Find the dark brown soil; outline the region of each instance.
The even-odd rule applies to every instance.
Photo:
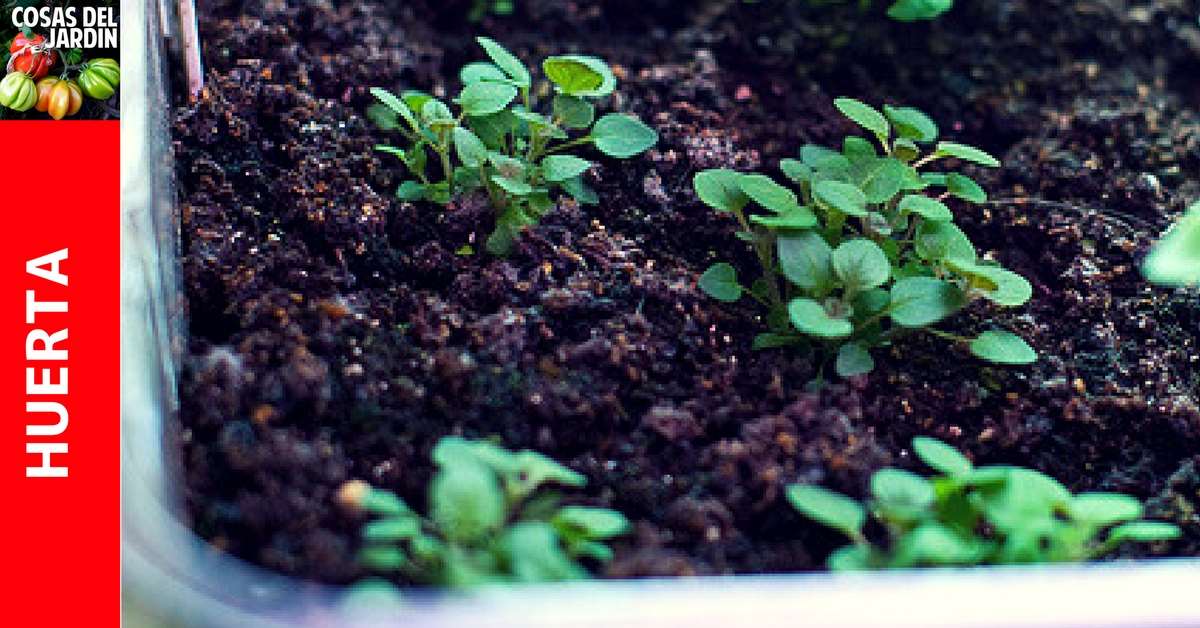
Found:
[[[510,448],[536,448],[589,476],[585,502],[620,509],[637,523],[603,576],[632,576],[797,571],[818,568],[840,538],[795,515],[780,495],[785,483],[811,480],[860,496],[870,472],[887,464],[912,465],[906,444],[917,433],[943,437],[981,462],[1019,462],[1057,476],[1075,490],[1119,490],[1149,500],[1151,515],[1180,523],[1186,537],[1153,552],[1200,556],[1200,296],[1147,286],[1136,270],[1150,243],[1200,190],[1200,31],[1196,1],[1028,0],[966,2],[936,23],[904,25],[847,6],[822,13],[797,2],[709,2],[684,11],[664,1],[566,2],[518,0],[518,16],[463,23],[467,2],[349,3],[212,2],[200,20],[209,82],[198,103],[178,102],[174,124],[191,340],[180,387],[186,501],[196,532],[223,550],[288,574],[340,584],[364,575],[354,561],[359,520],[337,508],[333,496],[343,481],[361,478],[423,505],[430,447],[442,435],[497,436]],[[1035,299],[1015,312],[972,308],[947,326],[966,333],[996,322],[1021,332],[1043,356],[1029,368],[991,368],[931,337],[911,336],[880,355],[874,374],[806,393],[815,368],[804,353],[749,350],[761,314],[752,307],[720,305],[697,291],[696,275],[719,256],[753,267],[730,221],[703,208],[690,189],[694,170],[722,166],[769,171],[806,141],[829,143],[854,130],[830,106],[836,95],[915,105],[933,113],[946,134],[1003,155],[1004,169],[976,173],[994,199],[987,207],[957,206],[963,226],[981,248],[1033,281]],[[470,38],[488,32],[530,60],[566,50],[596,53],[613,62],[622,80],[615,105],[652,123],[662,135],[658,149],[628,162],[605,160],[592,182],[603,201],[594,209],[563,202],[504,259],[453,253],[488,224],[489,209],[469,199],[448,208],[397,202],[392,193],[401,176],[393,159],[370,148],[386,137],[364,117],[370,85],[452,92],[458,66],[479,56]]]

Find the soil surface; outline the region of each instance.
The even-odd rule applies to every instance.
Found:
[[[354,560],[360,519],[335,505],[335,493],[346,480],[363,479],[424,505],[433,442],[447,434],[497,438],[510,448],[534,448],[568,464],[591,480],[578,501],[619,509],[637,524],[600,575],[613,577],[815,570],[843,539],[796,515],[781,496],[784,485],[803,479],[861,496],[870,473],[886,464],[916,468],[907,447],[914,434],[942,437],[982,463],[1013,462],[1048,472],[1075,490],[1117,490],[1148,500],[1150,515],[1180,523],[1184,539],[1128,553],[1200,556],[1200,293],[1147,286],[1137,269],[1150,244],[1200,191],[1200,5],[1185,1],[1021,0],[965,2],[934,23],[898,24],[852,3],[815,12],[804,2],[708,3],[517,1],[517,15],[466,22],[470,1],[384,3],[208,2],[200,21],[208,86],[196,103],[179,97],[173,120],[191,337],[181,380],[181,437],[187,508],[195,530],[215,547],[287,574],[342,584],[365,575]],[[1042,355],[1026,368],[993,368],[931,336],[913,335],[878,353],[875,373],[808,392],[815,366],[800,352],[749,348],[763,322],[753,304],[720,305],[696,289],[697,274],[719,257],[751,270],[754,260],[729,219],[705,209],[690,188],[695,170],[721,166],[772,172],[804,142],[831,144],[855,130],[830,105],[838,95],[922,107],[938,120],[945,136],[986,148],[1004,161],[1003,169],[971,171],[991,194],[988,206],[954,206],[961,225],[986,254],[1031,279],[1035,298],[1015,311],[973,307],[942,326],[965,334],[996,323],[1020,332]],[[475,34],[490,34],[529,61],[567,51],[594,53],[611,61],[621,80],[609,107],[636,113],[660,132],[656,150],[619,163],[590,153],[601,165],[588,175],[602,202],[586,209],[565,200],[504,259],[454,253],[489,228],[490,209],[471,198],[443,208],[395,199],[401,167],[371,146],[389,138],[366,119],[370,86],[454,94],[458,67],[479,57]]]

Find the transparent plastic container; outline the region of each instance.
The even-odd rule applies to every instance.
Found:
[[[356,626],[399,625],[411,627],[659,627],[804,626],[1023,627],[1043,626],[1116,627],[1200,626],[1200,559],[1035,568],[987,568],[841,575],[817,574],[632,581],[602,581],[564,585],[488,588],[465,594],[426,591],[406,592],[400,604],[370,604],[346,590],[295,580],[256,567],[212,549],[181,522],[177,452],[171,446],[176,414],[175,377],[184,328],[178,278],[178,222],[172,178],[168,91],[172,84],[192,89],[198,76],[198,57],[180,53],[188,42],[173,0],[122,3],[122,155],[122,472],[123,578],[126,604],[171,625],[222,626]]]

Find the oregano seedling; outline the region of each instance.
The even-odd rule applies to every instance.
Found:
[[[378,145],[375,149],[398,157],[413,178],[400,183],[396,194],[401,200],[447,203],[453,198],[478,191],[486,193],[496,213],[496,227],[486,241],[486,249],[496,255],[508,254],[518,231],[535,223],[554,206],[552,194],[560,190],[586,205],[599,201],[582,176],[594,163],[565,151],[591,145],[608,157],[627,159],[643,153],[658,142],[657,132],[632,115],[612,112],[597,118],[594,101],[612,94],[617,80],[608,65],[599,58],[582,55],[563,55],[546,58],[541,66],[550,88],[536,91],[530,70],[513,54],[494,40],[481,36],[477,40],[489,60],[469,63],[458,74],[464,86],[452,102],[459,111],[426,93],[411,91],[396,95],[381,88],[370,89],[380,103],[367,112],[382,128],[400,133],[407,146]],[[535,94],[552,93],[549,103],[538,103]]]
[[[629,532],[629,522],[621,513],[607,509],[575,505],[560,505],[558,495],[548,490],[550,485],[579,488],[587,483],[582,475],[539,453],[527,450],[513,452],[486,441],[473,441],[451,436],[440,440],[431,454],[438,469],[430,484],[428,516],[421,516],[390,491],[372,488],[360,482],[343,491],[352,505],[374,516],[361,530],[365,546],[359,558],[366,567],[383,572],[398,572],[419,583],[459,587],[508,582],[539,582],[581,579],[589,576],[579,560],[609,561],[613,554],[606,541]]]
[[[1019,307],[1032,297],[1032,286],[1021,276],[981,257],[967,235],[954,224],[953,202],[986,202],[986,194],[975,181],[958,172],[921,172],[925,168],[948,158],[994,168],[1000,162],[980,148],[938,139],[938,126],[924,113],[912,107],[886,106],[882,111],[853,98],[838,98],[835,107],[871,135],[845,137],[841,150],[815,145],[801,146],[798,158],[784,159],[779,166],[793,186],[784,185],[763,174],[716,169],[697,172],[692,183],[700,201],[737,221],[739,239],[748,242],[758,258],[760,274],[747,284],[738,279],[738,270],[727,262],[718,262],[700,276],[699,287],[713,298],[730,303],[747,295],[767,308],[768,329],[755,340],[755,348],[816,347],[844,378],[869,372],[875,367],[869,349],[889,343],[895,335],[917,329],[957,342],[977,357],[1001,365],[1023,365],[1036,361],[1036,353],[1019,336],[1003,330],[987,330],[975,338],[964,338],[933,328],[975,300],[984,300],[1003,307]]]
[[[869,482],[869,500],[862,504],[847,496],[812,484],[790,485],[785,492],[791,505],[805,516],[845,534],[852,542],[830,554],[827,565],[834,570],[992,564],[1067,562],[1089,560],[1108,554],[1124,542],[1157,542],[1178,538],[1182,530],[1168,522],[1141,520],[1145,509],[1137,499],[1120,493],[1092,492],[1073,494],[1050,476],[1027,468],[1003,465],[975,466],[952,446],[930,437],[917,437],[912,441],[915,456],[942,475],[926,478],[903,469],[885,468],[874,473]],[[864,531],[868,512],[882,523],[888,537],[886,545],[873,543]]]

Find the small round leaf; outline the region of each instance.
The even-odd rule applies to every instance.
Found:
[[[616,80],[609,66],[599,58],[581,55],[561,55],[547,58],[543,63],[543,71],[560,93],[574,96],[593,97],[601,97],[612,93],[616,85]]]
[[[872,132],[881,138],[887,138],[890,132],[890,127],[886,117],[873,107],[855,99],[842,97],[834,101],[835,107],[844,115],[860,126]]]
[[[793,191],[777,183],[768,176],[759,174],[749,174],[739,177],[739,185],[742,192],[761,206],[777,213],[782,213],[792,211],[799,207],[797,196]]]
[[[741,173],[727,169],[710,169],[697,172],[693,178],[693,188],[702,202],[716,210],[726,212],[736,212],[744,208],[750,199],[741,191],[740,184]]]
[[[936,140],[938,133],[938,126],[927,115],[918,109],[910,107],[895,107],[888,105],[884,105],[883,109],[885,116],[892,122],[899,136],[919,142],[927,143]]]
[[[908,195],[902,198],[898,206],[901,213],[909,213],[916,214],[930,221],[948,221],[953,219],[953,215],[947,206],[939,200],[921,195]]]
[[[841,531],[852,537],[858,537],[865,522],[866,514],[865,510],[859,503],[844,495],[818,486],[798,484],[786,487],[786,495],[792,506],[805,515],[823,524]]]
[[[970,342],[970,350],[976,357],[995,363],[1009,365],[1026,365],[1037,361],[1037,353],[1020,337],[1010,332],[1002,330],[990,330],[982,333]]]
[[[894,322],[905,327],[923,327],[937,322],[955,313],[965,305],[966,299],[961,290],[955,285],[937,278],[917,276],[900,279],[891,288],[891,309],[890,316]]]
[[[936,155],[942,157],[953,157],[966,161],[990,167],[998,167],[1002,164],[995,157],[980,149],[970,146],[953,142],[942,141],[938,143],[935,152]]]
[[[814,300],[800,297],[792,300],[788,306],[789,319],[797,329],[809,335],[824,338],[844,338],[850,336],[853,331],[853,325],[847,319],[830,317],[824,306]]]
[[[657,132],[636,118],[626,114],[611,113],[604,116],[593,126],[591,137],[597,149],[609,156],[619,158],[629,158],[648,150],[658,142]]]
[[[837,181],[828,180],[819,182],[813,186],[813,195],[817,202],[851,216],[860,217],[867,215],[866,205],[867,199],[862,190],[853,185]]]
[[[698,283],[700,289],[713,298],[725,302],[734,302],[741,298],[743,291],[742,286],[738,283],[736,270],[730,264],[721,262],[713,265],[700,276]]]
[[[877,287],[886,282],[890,276],[891,266],[884,251],[872,241],[862,238],[858,238],[841,243],[832,253],[831,261],[834,272],[844,283],[857,289],[865,289]]]
[[[461,106],[464,113],[470,116],[482,116],[495,113],[506,108],[517,96],[517,88],[505,83],[483,81],[469,84],[463,89],[456,101]]]
[[[948,476],[960,476],[972,472],[973,464],[955,448],[939,440],[930,437],[918,436],[913,439],[912,444],[914,452],[923,462],[932,468]]]
[[[544,158],[541,163],[544,177],[548,182],[561,182],[584,173],[593,163],[589,161],[570,155],[551,155]]]
[[[875,363],[869,351],[855,341],[842,345],[839,349],[835,363],[835,369],[839,376],[846,378],[869,373],[874,369]]]

